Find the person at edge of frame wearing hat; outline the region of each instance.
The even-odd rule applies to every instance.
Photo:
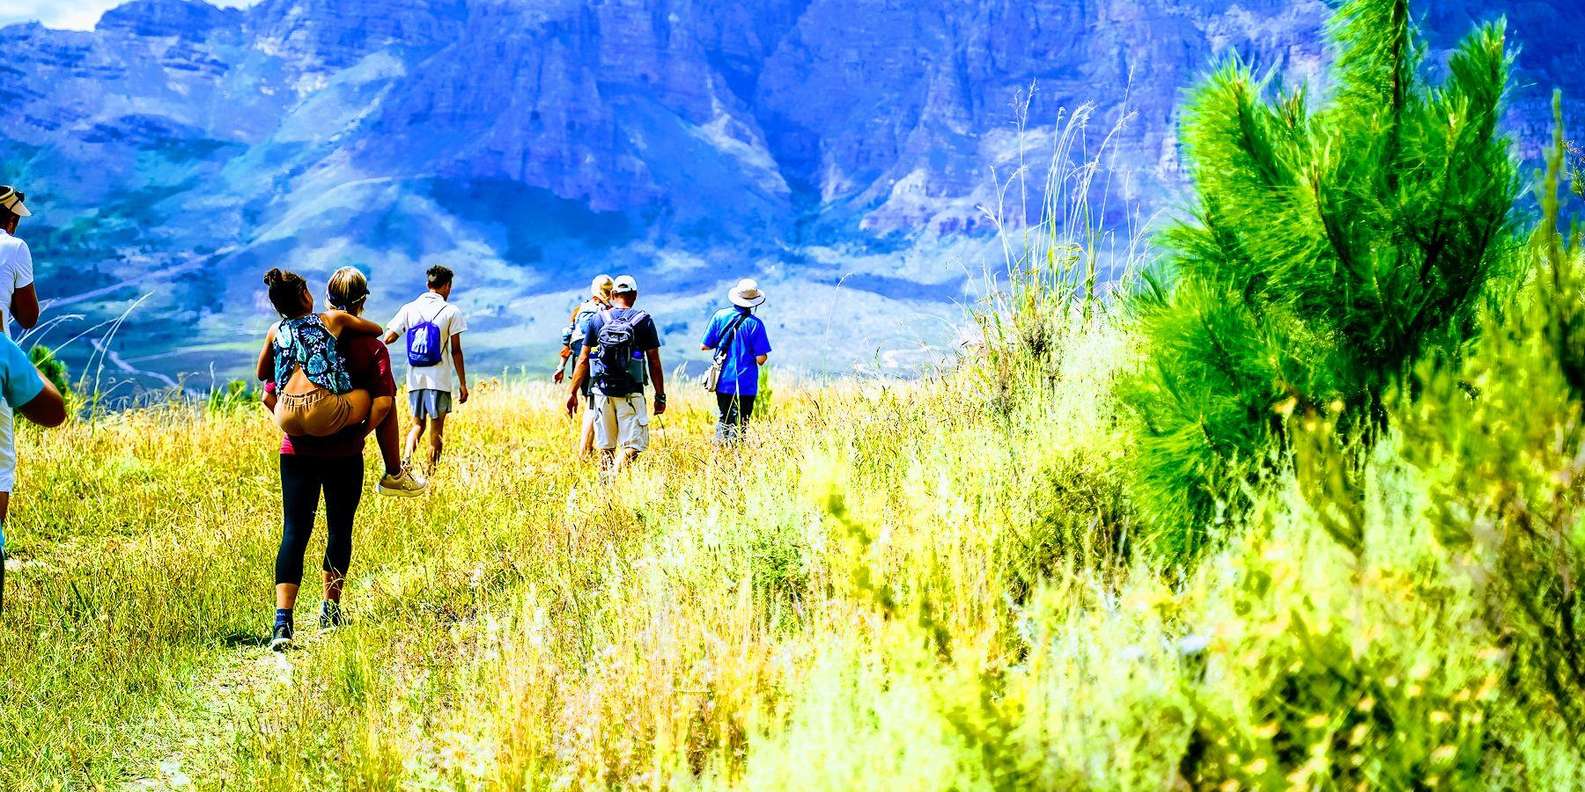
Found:
[[[29,246],[16,235],[22,219],[31,216],[24,193],[8,185],[0,185],[0,336],[0,398],[0,608],[3,608],[4,564],[4,526],[15,481],[16,461],[14,434],[14,412],[20,412],[31,421],[47,427],[59,426],[67,418],[63,398],[32,364],[25,352],[11,340],[9,326],[13,318],[26,330],[37,324],[40,309],[34,284],[33,263]]]

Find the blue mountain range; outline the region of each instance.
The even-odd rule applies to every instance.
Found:
[[[559,328],[580,291],[597,272],[634,274],[678,361],[739,276],[757,276],[772,296],[764,311],[780,361],[808,371],[905,370],[953,345],[989,254],[984,205],[1023,141],[1049,144],[1061,110],[1095,102],[1094,145],[1125,106],[1135,113],[1108,158],[1115,206],[1167,212],[1183,202],[1176,129],[1182,93],[1219,59],[1237,55],[1288,82],[1324,79],[1326,4],[1315,0],[266,0],[244,10],[215,8],[199,0],[138,0],[106,13],[94,31],[60,31],[29,23],[0,30],[0,181],[22,185],[37,215],[23,229],[38,262],[39,290],[56,322],[34,340],[63,347],[68,362],[143,386],[183,380],[196,387],[247,371],[270,316],[260,278],[267,267],[286,266],[321,282],[335,267],[355,263],[370,272],[377,320],[419,291],[426,266],[443,262],[458,272],[457,298],[469,314],[475,368],[551,370]],[[1585,30],[1585,4],[1440,0],[1422,7],[1432,67],[1475,22],[1506,13],[1520,51],[1508,128],[1530,158],[1551,133],[1550,91],[1585,92],[1585,50],[1565,32]],[[1029,99],[1025,132],[1015,129],[1021,95]]]

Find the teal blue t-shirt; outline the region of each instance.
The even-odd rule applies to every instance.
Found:
[[[29,403],[41,393],[44,387],[43,380],[25,352],[7,336],[0,334],[0,396],[13,411]],[[0,523],[0,550],[4,549],[5,541],[3,523]]]
[[[11,409],[15,410],[29,403],[43,391],[44,385],[43,380],[27,355],[18,345],[7,336],[0,335],[0,395]]]

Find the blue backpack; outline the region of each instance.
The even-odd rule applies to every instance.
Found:
[[[432,367],[441,363],[443,350],[441,329],[434,322],[445,309],[444,305],[431,319],[421,322],[408,329],[406,336],[408,362],[412,367]]]
[[[566,345],[570,350],[575,363],[584,343],[585,336],[589,322],[602,311],[590,308],[589,303],[585,302],[578,308],[568,331]]]

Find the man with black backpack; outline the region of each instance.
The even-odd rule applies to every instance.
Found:
[[[655,389],[654,415],[665,414],[666,398],[660,353],[661,341],[653,318],[635,307],[638,291],[635,279],[625,275],[615,279],[611,297],[613,307],[598,314],[588,322],[583,345],[572,379],[567,405],[568,416],[575,416],[580,400],[580,386],[586,378],[593,377],[594,445],[600,449],[607,464],[624,465],[648,448],[649,413],[644,394],[646,376]],[[621,458],[615,456],[618,448],[622,449]]]
[[[457,404],[466,403],[469,396],[466,377],[461,335],[467,328],[465,317],[455,305],[449,302],[454,276],[450,269],[437,265],[426,271],[428,291],[403,307],[388,324],[384,340],[388,344],[405,335],[409,367],[407,379],[408,396],[415,422],[406,439],[404,459],[411,459],[427,429],[429,433],[429,472],[433,473],[442,453],[445,419],[452,409],[452,392],[457,392]]]

